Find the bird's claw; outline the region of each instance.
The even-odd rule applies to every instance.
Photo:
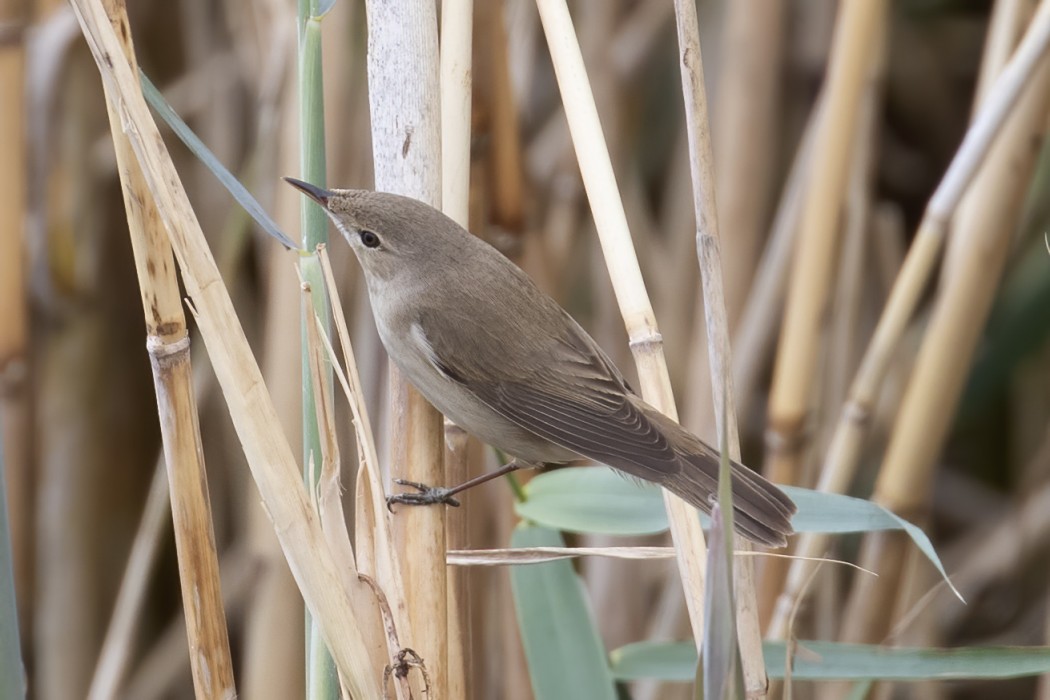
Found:
[[[460,507],[460,502],[452,496],[449,489],[441,487],[432,487],[421,483],[403,479],[395,479],[394,483],[416,489],[416,493],[404,493],[394,494],[387,497],[387,508],[392,511],[393,504],[414,505],[429,505],[444,504],[456,507]]]

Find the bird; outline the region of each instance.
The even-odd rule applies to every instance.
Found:
[[[633,477],[660,485],[702,511],[710,513],[717,490],[720,453],[637,395],[601,347],[561,306],[539,288],[526,273],[497,250],[427,203],[405,196],[367,190],[321,188],[293,178],[283,179],[321,206],[353,250],[361,266],[379,336],[391,360],[427,400],[453,423],[514,459],[501,469],[449,489],[401,481],[419,491],[391,496],[390,503],[458,505],[452,496],[468,487],[523,466],[552,466],[583,458],[604,464]],[[796,506],[782,490],[746,466],[731,461],[734,524],[738,533],[756,543],[772,547],[785,546]]]

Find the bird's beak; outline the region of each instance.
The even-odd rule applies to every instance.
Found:
[[[312,199],[327,210],[329,198],[335,194],[330,191],[291,177],[282,177],[285,181]]]

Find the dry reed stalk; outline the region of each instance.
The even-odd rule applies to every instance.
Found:
[[[720,449],[736,461],[740,460],[739,436],[733,396],[728,324],[720,245],[720,236],[715,195],[714,170],[699,30],[695,4],[688,0],[676,0],[675,8],[693,187],[693,201],[696,220],[696,240],[704,302],[713,404]],[[753,562],[745,558],[734,567],[734,585],[737,608],[737,628],[746,694],[759,696],[764,695],[767,685],[758,617]],[[740,548],[749,552],[750,546],[737,537]]]
[[[662,348],[662,342],[641,276],[600,123],[571,19],[564,0],[538,0],[538,5],[579,164],[616,298],[621,310],[638,370],[643,398],[675,419],[676,411]],[[668,492],[663,491],[677,554],[695,640],[700,649],[703,629],[703,593],[705,542],[694,509]]]
[[[26,5],[20,0],[1,0],[0,5],[0,104],[0,140],[5,146],[0,152],[0,231],[5,232],[0,238],[0,442],[3,446],[3,457],[16,593],[18,597],[19,624],[25,641],[29,639],[33,591],[32,560],[33,484],[30,451],[32,435],[30,407],[26,276],[25,223],[27,219],[27,167],[25,139],[26,120],[25,53]]]
[[[109,121],[118,165],[146,325],[147,345],[153,371],[179,566],[179,574],[195,691],[199,697],[232,697],[236,695],[211,514],[190,357],[190,342],[170,245],[131,146],[125,134],[111,85],[105,84]],[[106,0],[106,10],[114,31],[119,33],[125,57],[132,72],[137,70],[124,0]]]
[[[146,502],[114,605],[114,611],[102,645],[99,657],[87,696],[88,700],[109,700],[117,697],[132,657],[133,646],[138,623],[163,537],[171,520],[169,489],[164,460],[159,460],[155,468]]]
[[[469,230],[471,154],[473,0],[447,0],[442,3],[440,53],[442,197],[442,212]],[[467,698],[466,659],[470,654],[466,633],[469,628],[466,615],[469,608],[466,583],[467,571],[455,568],[446,568],[447,624],[446,628],[447,646],[445,668],[441,669],[447,679],[445,690],[448,698]],[[467,457],[467,434],[446,420],[444,424],[444,477],[450,485],[464,483],[469,477],[469,463]],[[466,545],[466,514],[461,508],[446,512],[445,548],[460,548]],[[498,211],[510,213],[515,209],[514,197],[517,192],[517,209],[520,213],[520,183],[510,179],[506,182],[496,176],[496,199],[502,203]],[[504,145],[496,138],[495,163],[504,164],[517,153],[516,140]],[[505,47],[500,45],[493,55],[505,57]],[[511,169],[520,173],[520,167],[511,161]],[[509,99],[509,86],[504,79],[507,93]],[[497,99],[495,105],[501,105],[503,100]],[[516,130],[516,120],[511,123]]]
[[[441,188],[440,82],[435,3],[419,0],[394,4],[369,0],[368,5],[368,77],[376,190],[408,195],[440,208]],[[432,684],[430,698],[447,699],[447,589],[445,571],[445,507],[400,507],[394,520],[397,547],[408,597],[408,619],[412,634],[406,641],[423,659]],[[443,467],[442,418],[395,368],[391,366],[391,475],[432,485],[447,483]]]
[[[1038,0],[997,0],[993,5],[988,24],[988,28],[974,95],[973,108],[973,118],[976,114],[1003,67],[1007,63],[1038,4]]]
[[[448,605],[448,692],[450,698],[472,698],[467,674],[471,655],[469,569],[465,567],[450,567],[448,571],[447,589]],[[445,421],[445,473],[465,480],[469,477],[469,435],[453,423]],[[446,522],[446,544],[449,549],[465,549],[469,545],[466,512],[462,509],[456,509],[448,514]]]
[[[253,480],[246,475],[243,531],[252,555],[259,561],[259,575],[243,620],[240,689],[243,697],[276,700],[302,695],[305,687],[305,630],[302,600]],[[280,421],[296,454],[302,454],[302,413],[301,334],[288,331],[301,325],[301,299],[296,293],[297,273],[284,251],[275,247],[265,253],[266,282],[265,289],[262,371]],[[289,86],[279,102],[278,132],[268,137],[274,143],[273,165],[260,165],[260,171],[271,173],[295,172],[299,166],[298,93]],[[284,53],[284,81],[292,87],[296,68],[294,59],[295,37],[294,7],[288,6],[284,15],[273,18],[267,44]],[[297,231],[300,213],[298,197],[292,188],[282,187],[273,191],[273,217],[283,231]],[[274,635],[274,629],[290,630],[288,634]]]
[[[876,38],[883,35],[880,28],[886,20],[888,2],[874,1],[861,3],[847,3],[840,6],[822,99],[821,124],[817,131],[800,226],[801,232],[795,252],[768,409],[766,475],[778,483],[797,484],[805,453],[805,433],[820,347],[824,314],[832,290],[835,256],[840,229],[839,218],[845,192],[852,140],[866,76],[878,48]]]
[[[797,237],[809,167],[823,103],[819,101],[811,114],[795,156],[778,204],[767,243],[733,337],[734,356],[733,375],[735,393],[739,400],[738,412],[746,416],[758,390],[760,376],[773,352],[790,271],[792,255]]]
[[[746,300],[754,271],[759,259],[775,182],[776,168],[772,167],[778,151],[779,102],[787,7],[786,3],[771,3],[759,13],[746,3],[730,2],[725,6],[724,33],[718,99],[713,122],[715,150],[716,198],[720,230],[729,233],[722,238],[726,309],[730,330],[734,330]]]
[[[829,329],[826,346],[823,351],[825,379],[820,383],[820,433],[814,444],[822,451],[831,437],[834,422],[823,420],[826,414],[831,414],[845,400],[850,378],[856,370],[858,360],[856,344],[859,330],[857,322],[864,280],[864,258],[870,233],[871,204],[876,170],[876,150],[887,52],[884,35],[874,37],[878,51],[873,61],[868,65],[853,136],[852,153],[844,199],[843,241],[839,255],[834,295],[830,303]],[[789,571],[794,564],[794,559],[772,559],[764,564],[759,606],[763,629],[768,629]],[[802,471],[803,483],[811,484],[818,480],[812,472],[817,465],[807,461]]]
[[[485,88],[490,98],[486,104],[489,114],[490,154],[491,164],[487,183],[489,200],[491,204],[490,221],[505,231],[514,234],[520,233],[525,223],[525,189],[518,107],[512,84],[508,56],[507,30],[504,24],[501,3],[483,2],[479,8],[480,31],[487,34],[479,39],[479,44],[486,49],[484,66],[477,66],[488,79]]]
[[[330,340],[324,336],[321,321],[317,319],[317,330],[322,333],[319,341],[324,344],[328,356],[350,405],[357,443],[359,466],[356,476],[355,517],[356,566],[361,577],[367,576],[377,583],[382,595],[382,622],[385,629],[388,658],[392,663],[403,647],[399,640],[410,637],[406,591],[393,542],[391,517],[386,505],[380,477],[379,462],[370,420],[365,404],[361,380],[331,263],[326,249],[320,246],[317,253],[323,278],[334,311],[333,319],[343,353],[345,372],[340,368]],[[412,697],[407,679],[395,677],[397,696],[403,700]]]
[[[841,410],[833,437],[825,457],[818,490],[840,493],[848,488],[860,457],[864,432],[895,352],[937,262],[947,231],[947,226],[963,194],[981,165],[1000,129],[1050,44],[1050,2],[1043,1],[1017,49],[993,86],[952,162],[927,206],[924,216],[850,388],[849,398]],[[781,639],[786,632],[787,616],[801,590],[808,566],[803,560],[792,564],[785,587],[767,635]],[[827,538],[820,535],[806,535],[798,539],[796,552],[805,556],[819,556],[826,546]]]
[[[915,518],[926,510],[936,459],[948,429],[999,281],[1021,212],[1021,206],[1046,128],[1046,112],[1050,102],[1050,60],[1044,57],[955,213],[954,229],[933,311],[877,480],[873,500],[905,518]],[[843,632],[855,640],[879,640],[892,620],[885,613],[898,591],[897,575],[885,575],[881,568],[888,558],[900,559],[907,550],[907,538],[867,535],[862,565],[880,572],[878,582],[866,581],[852,591]],[[1044,2],[1039,14],[1050,18],[1050,2]],[[870,620],[872,607],[883,612],[876,620]]]
[[[124,133],[128,136],[175,253],[201,331],[248,462],[308,607],[319,621],[325,640],[352,691],[364,697],[376,697],[382,665],[371,655],[375,645],[366,644],[357,610],[375,604],[362,588],[346,590],[297,472],[296,464],[230,300],[185,193],[139,90],[138,78],[123,55],[120,43],[99,0],[77,0],[73,7],[108,91],[113,97]]]

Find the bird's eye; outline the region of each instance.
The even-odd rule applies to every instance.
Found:
[[[362,230],[360,233],[360,239],[363,245],[369,248],[377,248],[380,244],[380,239],[374,232],[367,230]]]

